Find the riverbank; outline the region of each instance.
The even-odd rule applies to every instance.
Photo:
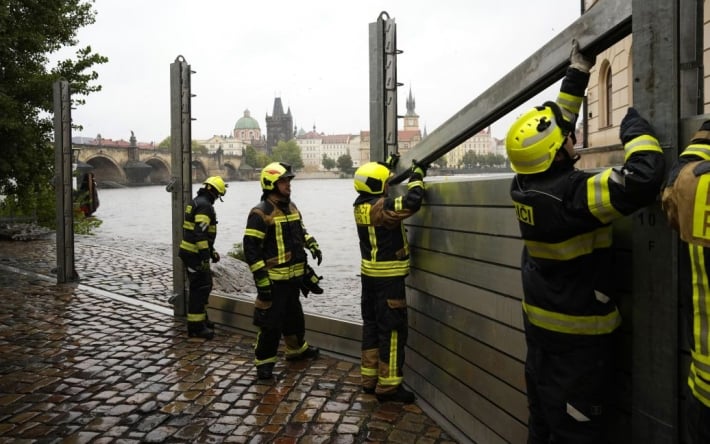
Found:
[[[168,302],[172,294],[172,248],[170,244],[149,243],[138,243],[130,239],[104,235],[75,235],[75,268],[81,284],[169,308],[173,306]],[[51,232],[39,238],[28,240],[0,240],[0,264],[56,278],[56,236]],[[323,294],[301,299],[306,312],[357,322],[361,322],[359,304],[359,283],[358,279],[325,279],[320,283],[324,290]],[[214,287],[213,291],[237,298],[251,300],[257,295],[252,276],[246,263],[222,254],[222,261],[213,265]]]

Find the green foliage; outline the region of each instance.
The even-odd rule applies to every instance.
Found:
[[[329,171],[334,168],[336,167],[336,161],[330,158],[324,153],[322,159],[322,165],[325,169]]]
[[[468,150],[459,162],[459,167],[467,168],[486,167],[500,167],[505,166],[506,160],[504,156],[498,154],[488,153],[481,155],[477,154],[472,150]]]
[[[247,165],[253,167],[251,168],[256,168],[260,167],[257,157],[257,153],[254,147],[250,145],[248,145],[245,150],[243,162]]]
[[[295,171],[304,167],[301,155],[301,149],[294,139],[287,142],[279,141],[276,147],[274,147],[272,154],[272,160],[276,162],[282,162],[289,163]]]
[[[242,243],[235,243],[232,249],[227,253],[228,255],[229,256],[242,261],[246,262],[246,259],[244,254],[243,247]]]
[[[353,172],[353,160],[349,154],[344,154],[337,158],[337,166],[340,171],[344,173],[348,174]]]
[[[29,1],[17,0],[4,0],[0,5],[0,102],[0,138],[2,150],[0,165],[0,194],[7,196],[4,206],[24,215],[34,216],[44,225],[54,220],[54,193],[50,186],[54,173],[53,124],[53,83],[62,78],[69,82],[73,107],[83,104],[85,96],[102,88],[93,83],[99,75],[91,69],[94,65],[108,62],[107,58],[93,52],[90,46],[77,49],[74,59],[59,60],[54,68],[48,68],[50,55],[65,47],[71,47],[78,43],[76,36],[78,28],[94,23],[95,15],[91,3],[84,3],[80,0]]]
[[[199,143],[195,140],[191,140],[191,151],[196,152],[202,154],[207,154],[208,150],[207,147]],[[171,149],[171,136],[169,136],[164,139],[158,144],[158,148],[165,149]]]
[[[445,168],[447,165],[447,159],[443,156],[441,156],[434,161],[433,164],[437,165],[442,168]]]
[[[74,211],[74,223],[73,228],[75,234],[91,235],[95,234],[92,232],[102,224],[102,220],[92,216],[86,217],[83,212],[79,210],[78,206],[75,206]]]

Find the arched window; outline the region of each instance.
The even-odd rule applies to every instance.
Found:
[[[604,60],[601,66],[600,73],[600,79],[599,83],[600,91],[600,99],[599,104],[600,108],[599,112],[600,116],[600,128],[609,127],[613,125],[613,104],[612,99],[613,95],[612,80],[612,72],[611,67],[608,61]]]

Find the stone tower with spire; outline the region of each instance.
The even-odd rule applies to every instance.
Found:
[[[419,115],[415,111],[415,100],[412,94],[411,86],[409,92],[406,102],[406,107],[407,111],[404,117],[404,131],[419,131]]]
[[[278,144],[279,141],[290,141],[294,136],[294,131],[293,119],[290,108],[284,114],[282,102],[280,97],[275,97],[272,116],[266,115],[267,145],[267,153],[271,155],[274,147]]]

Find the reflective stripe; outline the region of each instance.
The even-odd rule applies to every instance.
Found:
[[[196,214],[194,220],[195,224],[200,224],[209,225],[211,220],[210,221],[210,217],[204,214]]]
[[[299,263],[284,267],[275,267],[268,270],[270,280],[282,281],[291,279],[297,277],[303,276],[305,271],[305,263]]]
[[[207,240],[203,240],[199,241],[195,244],[199,250],[205,250],[209,249],[209,241]]]
[[[370,258],[373,263],[376,259],[378,251],[379,250],[377,241],[376,230],[374,226],[368,226],[368,233],[369,243],[371,247],[370,254]],[[364,262],[365,260],[363,257],[362,261]],[[362,270],[362,265],[361,268]]]
[[[697,374],[698,370],[695,366],[695,364],[691,363],[689,376],[688,379],[688,384],[692,392],[696,398],[706,406],[710,408],[710,385],[705,381]]]
[[[367,276],[380,277],[407,276],[409,269],[409,259],[392,261],[385,261],[379,262],[366,260],[362,259],[361,262],[361,273]]]
[[[662,150],[658,141],[656,138],[650,135],[642,135],[635,138],[630,141],[624,146],[625,154],[625,161],[627,161],[631,155],[637,152],[642,151],[654,151],[662,153]]]
[[[180,249],[181,249],[194,253],[198,253],[199,250],[195,244],[182,240],[180,244]]]
[[[276,363],[278,359],[277,360],[277,356],[276,356],[261,360],[255,358],[254,360],[254,364],[257,366],[269,363]]]
[[[695,194],[695,200],[693,206],[693,211],[692,234],[694,238],[710,240],[710,174],[704,174],[699,176]]]
[[[390,341],[389,360],[387,368],[387,374],[378,376],[378,384],[388,386],[396,386],[401,384],[404,377],[398,376],[397,361],[398,355],[397,351],[398,341],[398,333],[395,329],[391,331]]]
[[[183,222],[183,229],[190,230],[188,231],[193,231],[195,226],[194,222],[188,221],[187,220]]]
[[[614,169],[608,169],[587,179],[587,204],[590,211],[593,215],[603,223],[608,223],[622,216],[620,212],[615,209],[611,201],[611,197],[609,189],[609,179]]]
[[[591,254],[596,248],[609,248],[612,244],[612,230],[611,226],[605,226],[594,231],[578,235],[564,241],[557,243],[549,243],[537,241],[531,241],[525,240],[524,243],[530,255],[537,258],[559,260],[561,261],[573,259],[587,254]]]
[[[687,146],[685,150],[680,154],[681,157],[688,156],[697,156],[705,160],[710,160],[710,145],[702,144],[692,144]]]
[[[290,349],[286,346],[285,355],[289,357],[296,356],[301,354],[307,350],[309,346],[307,342],[304,341],[304,344],[298,349]]]
[[[360,371],[361,375],[366,376],[373,377],[377,376],[377,370],[376,368],[372,368],[366,367],[361,366]]]
[[[710,381],[710,356],[701,354],[694,350],[691,353],[692,359],[692,363],[695,367],[697,373],[705,379]]]
[[[250,265],[250,271],[253,273],[265,267],[266,265],[264,260],[260,260],[254,263],[255,264]]]
[[[273,218],[275,230],[275,237],[277,249],[277,263],[281,264],[286,262],[286,249],[284,241],[284,235],[283,230],[290,222],[299,221],[300,217],[299,213],[293,213],[288,215],[277,216]],[[276,280],[282,280],[281,278]]]
[[[263,240],[265,237],[265,233],[261,231],[247,228],[245,232],[244,236],[248,236],[257,238]]]
[[[694,350],[694,359],[700,364],[710,362],[710,339],[708,336],[710,329],[708,324],[710,313],[710,286],[706,269],[704,253],[704,248],[698,245],[688,244],[691,263],[691,271],[693,314],[694,319],[693,326]],[[704,371],[708,381],[710,381],[710,371]],[[700,359],[700,356],[704,357],[705,362]],[[705,370],[704,365],[699,368]]]
[[[201,322],[206,320],[206,314],[204,313],[195,314],[193,313],[188,313],[187,316],[187,321],[190,322]]]
[[[542,309],[531,305],[523,301],[523,309],[529,321],[534,325],[547,330],[568,334],[589,335],[594,335],[607,334],[613,332],[621,323],[621,316],[616,306],[611,313],[604,315],[577,316],[558,313]]]
[[[589,422],[590,418],[585,415],[580,411],[570,404],[568,402],[566,405],[566,411],[568,415],[578,422]]]
[[[403,198],[404,197],[400,196],[394,199],[394,210],[397,211],[401,211],[403,208]]]
[[[415,187],[422,187],[423,189],[424,183],[422,180],[418,180],[416,181],[409,181],[407,185],[407,188],[408,190]]]
[[[575,116],[578,112],[581,107],[582,102],[583,98],[582,97],[563,92],[560,92],[557,97],[556,102],[560,107],[563,113],[565,119],[571,122],[575,119]]]

